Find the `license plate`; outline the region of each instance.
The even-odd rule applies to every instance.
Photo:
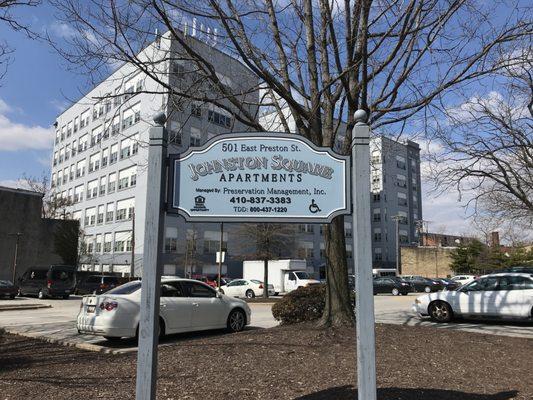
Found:
[[[95,307],[97,306],[93,305],[89,305],[88,307],[87,305],[87,313],[94,313],[95,311]]]

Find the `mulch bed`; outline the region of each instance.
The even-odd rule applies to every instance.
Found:
[[[265,330],[251,330],[229,336],[220,332],[198,335],[178,335],[177,345],[160,348],[159,355],[158,399],[237,399],[352,400],[357,398],[354,329],[318,329],[308,323]],[[424,327],[409,327],[390,325],[376,325],[379,400],[500,400],[533,398],[533,340],[503,337]],[[0,335],[0,400],[51,399],[134,399],[136,355],[110,355],[84,351],[11,335]]]

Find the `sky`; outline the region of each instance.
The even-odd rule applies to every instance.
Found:
[[[0,24],[0,38],[6,41],[14,51],[6,75],[0,82],[0,186],[21,186],[20,180],[25,176],[39,179],[44,175],[49,176],[53,143],[53,124],[56,117],[74,101],[91,88],[87,76],[73,70],[54,49],[42,41],[30,39],[21,32],[14,32],[4,24]],[[445,193],[437,197],[428,193],[430,184],[423,182],[423,219],[429,221],[429,231],[465,234],[472,231],[466,218],[466,214],[456,192]],[[20,21],[30,26],[35,32],[42,33],[47,31],[57,38],[69,35],[69,28],[57,21],[50,7],[44,6],[21,9],[16,14]]]

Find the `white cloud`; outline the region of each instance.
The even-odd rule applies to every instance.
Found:
[[[13,109],[0,98],[0,151],[15,151],[32,149],[37,150],[48,149],[52,147],[54,133],[52,127],[48,128],[36,125],[31,126],[15,122],[10,119],[8,115]]]
[[[77,36],[78,32],[68,24],[62,22],[56,21],[50,25],[50,30],[57,36],[64,39],[71,39]]]

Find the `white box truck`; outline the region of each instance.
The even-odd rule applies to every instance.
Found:
[[[318,280],[312,279],[307,271],[307,265],[305,260],[288,259],[286,260],[272,260],[268,262],[268,283],[273,285],[276,294],[287,293],[300,287],[304,287],[313,284],[321,283]],[[243,261],[243,279],[254,279],[264,281],[264,261],[261,260]]]

